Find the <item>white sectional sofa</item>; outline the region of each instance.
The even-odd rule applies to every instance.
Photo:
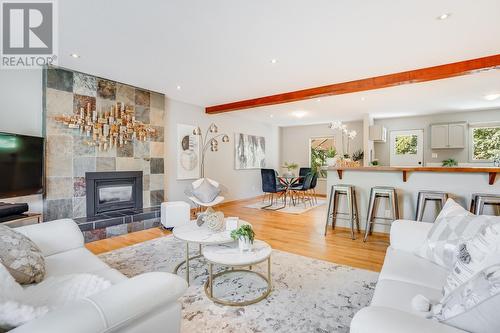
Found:
[[[37,244],[44,254],[46,265],[46,277],[75,273],[89,273],[97,275],[111,282],[112,286],[99,293],[71,304],[63,308],[55,310],[40,318],[18,327],[10,332],[19,333],[69,333],[125,332],[130,333],[149,332],[176,333],[180,332],[181,314],[181,306],[177,300],[187,290],[187,284],[183,279],[172,274],[156,272],[143,274],[129,279],[116,270],[109,267],[84,247],[84,240],[81,232],[75,222],[69,219],[65,219],[17,228],[16,230],[26,235]]]
[[[423,243],[432,225],[428,223],[400,220],[392,223],[390,235],[390,246],[387,251],[383,267],[380,274],[371,305],[359,311],[354,317],[351,323],[351,333],[434,333],[458,333],[463,331],[436,321],[424,318],[423,314],[412,309],[412,297],[420,294],[433,301],[439,301],[442,296],[442,289],[448,273],[445,269],[427,260],[413,254],[414,250]]]

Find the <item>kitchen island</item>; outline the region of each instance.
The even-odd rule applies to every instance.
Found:
[[[361,227],[364,228],[367,214],[367,205],[371,187],[378,186],[390,186],[396,188],[399,206],[400,218],[415,220],[415,215],[418,191],[426,190],[447,192],[450,196],[466,208],[469,208],[472,193],[485,193],[500,194],[500,182],[497,178],[500,168],[474,167],[388,167],[378,166],[376,167],[327,167],[327,194],[329,198],[331,186],[337,184],[350,184],[355,186],[359,209]],[[440,208],[429,202],[424,219],[428,221],[432,220]],[[377,216],[388,216],[385,207],[385,200],[381,199]],[[389,227],[375,224],[375,231],[382,232],[389,232]],[[345,202],[342,197],[340,204],[340,211],[345,211]],[[346,221],[339,220],[337,226],[348,226]],[[494,213],[495,207],[489,207],[484,213]]]

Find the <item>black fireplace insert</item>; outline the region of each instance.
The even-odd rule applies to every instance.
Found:
[[[87,217],[92,217],[100,214],[127,209],[139,209],[143,207],[143,175],[142,171],[115,171],[111,172],[86,172],[86,187]]]

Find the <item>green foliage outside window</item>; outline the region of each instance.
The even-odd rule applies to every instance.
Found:
[[[311,148],[311,171],[314,172],[318,173],[318,176],[322,178],[326,177],[326,171],[321,169],[322,166],[326,165],[327,151],[318,149]]]
[[[409,135],[407,136],[397,136],[396,138],[395,147],[395,151],[397,155],[416,154],[417,154],[417,147],[418,145],[417,140],[417,136],[415,135]]]
[[[473,160],[492,160],[500,151],[500,126],[496,127],[480,128],[475,128],[472,130],[473,136]]]

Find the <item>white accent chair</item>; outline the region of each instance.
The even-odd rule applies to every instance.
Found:
[[[424,241],[433,224],[429,223],[404,220],[397,220],[392,223],[390,234],[390,246],[387,250],[384,264],[379,277],[371,305],[359,311],[351,321],[350,333],[419,333],[423,332],[430,333],[458,333],[464,331],[441,323],[437,321],[425,318],[423,313],[415,311],[412,307],[412,298],[420,293],[435,303],[441,299],[441,291],[448,274],[447,270],[423,258],[417,256],[413,253]]]
[[[11,331],[15,333],[68,333],[121,332],[132,333],[149,332],[176,333],[180,332],[181,318],[181,306],[177,300],[187,291],[187,283],[181,278],[173,274],[156,272],[142,274],[129,279],[118,271],[109,267],[84,247],[84,240],[81,232],[76,223],[70,219],[62,219],[18,228],[15,230],[24,234],[37,244],[45,256],[46,277],[76,273],[88,273],[98,275],[112,283],[111,287],[95,295],[73,302],[66,306],[55,310],[40,318],[29,322]]]
[[[220,195],[216,197],[213,201],[206,203],[202,202],[192,195],[187,196],[196,206],[198,208],[201,210],[202,207],[212,207],[223,202],[225,198],[224,197]],[[222,186],[216,181],[208,178],[200,178],[193,182],[192,185],[193,188],[197,188],[205,179],[209,182],[214,186],[218,187]]]

